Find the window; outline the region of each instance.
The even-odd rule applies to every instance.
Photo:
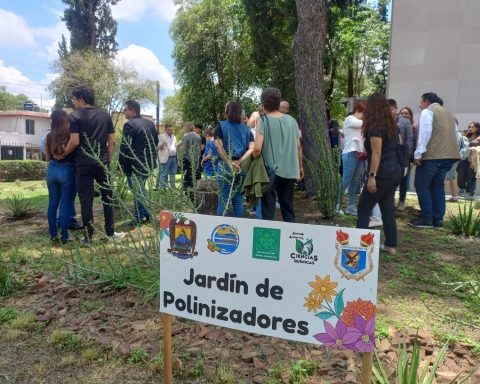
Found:
[[[26,134],[34,135],[35,133],[35,129],[34,125],[35,121],[33,120],[26,120]]]

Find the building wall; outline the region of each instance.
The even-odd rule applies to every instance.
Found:
[[[392,0],[392,32],[388,92],[389,97],[396,98],[399,107],[410,106],[418,118],[419,110],[418,106],[421,94],[431,91],[437,93],[444,101],[444,106],[458,118],[460,127],[466,127],[470,121],[480,121],[480,24],[478,20],[480,15],[480,0]]]
[[[466,128],[470,121],[480,121],[480,24],[478,20],[480,15],[480,0],[392,0],[392,31],[390,57],[389,79],[387,87],[388,96],[396,99],[399,107],[408,106],[412,108],[418,121],[420,96],[426,92],[436,92],[444,101],[444,106],[458,118],[460,128]],[[480,196],[480,182],[478,180],[476,193]],[[414,167],[411,179],[411,189],[413,191]]]
[[[0,112],[0,143],[5,143],[28,144],[39,145],[41,139],[50,125],[49,115],[42,113],[27,113],[23,111],[13,111],[9,112]],[[26,134],[26,120],[34,120],[34,134]]]

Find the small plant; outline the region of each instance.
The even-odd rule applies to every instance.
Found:
[[[29,201],[25,198],[23,194],[17,193],[19,194],[14,194],[3,201],[1,205],[3,210],[7,217],[14,220],[21,219],[27,216],[32,212],[33,208]]]
[[[5,307],[0,309],[0,323],[7,323],[17,318],[18,314],[18,312],[15,308],[11,307]]]
[[[128,359],[128,362],[138,365],[139,364],[143,364],[147,362],[149,358],[149,354],[148,353],[145,349],[141,348],[137,348],[132,350]]]
[[[373,367],[373,383],[377,384],[430,384],[434,381],[436,372],[443,361],[445,357],[450,340],[446,341],[433,361],[429,364],[425,364],[424,368],[420,372],[420,355],[421,347],[416,338],[412,346],[412,351],[410,355],[407,346],[405,342],[398,347],[397,356],[397,366],[395,372],[389,376],[381,361],[377,351],[375,349],[375,364]],[[476,372],[472,371],[459,381],[458,380],[460,374],[453,380],[450,383],[462,384]]]
[[[214,380],[213,378],[213,383],[216,384],[233,384],[237,382],[234,374],[230,368],[226,366],[222,363],[216,370]]]
[[[291,366],[290,377],[290,382],[293,384],[297,384],[304,383],[307,377],[313,375],[316,368],[316,363],[310,360],[305,360],[303,359],[298,361]]]
[[[18,330],[29,331],[34,331],[39,329],[39,325],[36,320],[36,316],[32,313],[30,312],[28,313],[20,314],[13,319],[10,323],[10,328]]]
[[[8,265],[0,260],[0,296],[8,296],[14,289],[14,285],[15,283],[11,269],[7,266]]]
[[[459,215],[455,216],[451,214],[447,224],[448,228],[456,235],[462,234],[467,237],[476,236],[480,236],[480,211],[476,216],[474,213],[474,205],[472,200],[467,208],[467,204],[463,205],[463,209],[459,203],[458,208],[458,214]]]
[[[52,333],[49,339],[49,343],[60,349],[64,351],[75,351],[80,349],[84,344],[84,340],[79,336],[70,331],[56,330],[52,332]]]
[[[190,376],[195,379],[198,379],[203,377],[204,373],[204,366],[202,361],[197,361],[190,371]]]

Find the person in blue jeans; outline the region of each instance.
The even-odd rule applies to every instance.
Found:
[[[49,201],[47,214],[48,220],[50,239],[53,241],[58,240],[56,215],[60,205],[60,210],[59,214],[60,218],[61,237],[60,239],[63,244],[67,243],[69,239],[69,233],[68,229],[72,208],[73,197],[75,193],[75,178],[74,157],[72,154],[63,158],[62,160],[56,160],[52,157],[57,154],[62,154],[69,140],[69,116],[64,110],[55,110],[51,116],[51,132],[47,135],[45,147],[45,153],[48,163],[46,180],[49,194]]]
[[[217,174],[218,192],[218,202],[217,213],[220,217],[226,215],[229,202],[232,204],[235,217],[243,217],[244,213],[243,200],[241,189],[244,177],[240,170],[240,163],[249,157],[253,151],[254,141],[253,135],[248,127],[242,123],[242,107],[240,103],[235,101],[231,101],[227,104],[225,112],[228,120],[220,121],[215,132],[215,146],[219,155],[219,159],[216,170]]]
[[[455,119],[453,115],[444,108],[442,99],[432,92],[421,95],[420,106],[422,110],[419,121],[419,134],[414,156],[416,168],[415,175],[415,187],[421,211],[419,217],[410,221],[409,225],[417,228],[442,227],[446,208],[444,183],[447,173],[455,162],[460,159],[460,153],[457,145]]]

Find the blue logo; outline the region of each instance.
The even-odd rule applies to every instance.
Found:
[[[222,254],[230,254],[236,251],[238,247],[239,243],[239,236],[237,227],[227,224],[223,224],[216,227],[213,231],[210,239],[207,239],[208,249],[212,252],[216,251]]]

